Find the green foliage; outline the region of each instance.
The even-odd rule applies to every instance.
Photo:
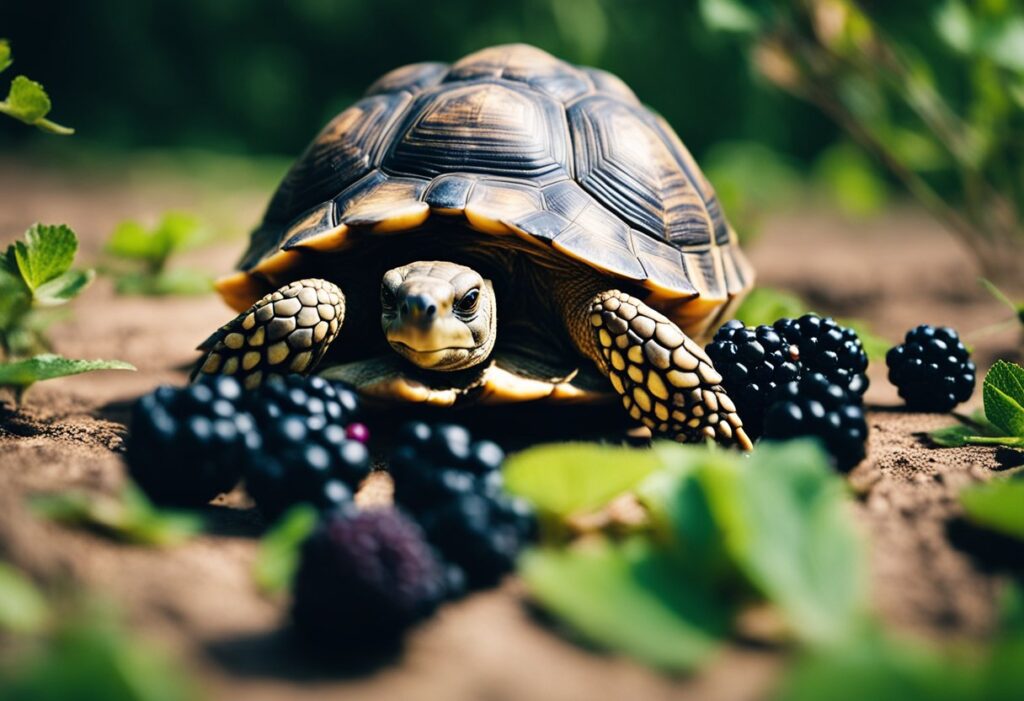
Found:
[[[867,629],[860,635],[840,645],[809,650],[787,672],[778,690],[771,698],[775,701],[862,701],[867,698],[876,701],[960,701],[966,699],[984,699],[992,701],[1009,701],[1024,697],[1024,671],[1020,663],[1024,650],[1024,620],[1021,615],[1021,591],[1012,586],[1004,598],[1000,628],[991,644],[971,649],[957,648],[944,650],[928,647],[917,641],[899,639],[878,629]]]
[[[212,290],[212,280],[208,274],[186,269],[168,270],[167,265],[173,255],[202,244],[210,238],[208,232],[193,215],[176,212],[167,212],[152,230],[135,221],[124,221],[116,227],[106,245],[106,251],[113,263],[103,272],[109,272],[115,279],[118,293],[155,295],[178,294],[202,294]]]
[[[760,0],[704,1],[702,13],[710,27],[727,32],[749,46],[750,59],[758,72],[777,87],[816,105],[971,248],[989,274],[1014,280],[1024,259],[1024,189],[1019,164],[1024,161],[1024,143],[1017,136],[1024,123],[1024,6],[1017,2],[966,2],[962,0],[945,0],[928,11],[917,3],[859,3],[854,0],[812,0],[796,3],[767,3]],[[844,206],[855,211],[870,211],[881,203],[885,187],[864,158],[842,145],[839,151],[824,155],[818,174],[831,183]]]
[[[1020,478],[1001,478],[982,484],[966,488],[960,492],[959,498],[968,519],[981,526],[1024,540],[1024,481]]]
[[[36,495],[31,498],[30,506],[36,514],[71,527],[87,528],[119,540],[140,545],[163,546],[177,545],[189,539],[201,529],[202,523],[195,515],[158,509],[154,507],[140,490],[132,485],[126,485],[117,497],[74,491]]]
[[[50,619],[50,611],[46,600],[31,581],[17,569],[0,560],[0,631],[12,633],[28,633],[41,630]]]
[[[65,358],[48,352],[50,345],[45,335],[47,326],[59,317],[51,309],[66,304],[83,291],[94,278],[93,270],[79,270],[72,267],[78,246],[76,234],[66,225],[47,226],[37,223],[28,229],[23,240],[14,242],[0,256],[0,388],[11,389],[17,402],[29,387],[38,381],[98,370],[120,369],[135,370],[130,364],[115,360],[82,360]]]
[[[758,234],[766,214],[795,204],[803,187],[802,179],[795,166],[774,150],[761,143],[729,141],[713,145],[702,160],[703,170],[714,187],[722,207],[743,241],[750,241]]]
[[[160,650],[131,634],[108,607],[79,605],[57,619],[52,629],[33,637],[17,639],[5,648],[6,656],[0,667],[0,697],[10,701],[65,701],[69,699],[102,699],[106,701],[195,701],[200,698],[198,690],[172,661]]]
[[[0,363],[0,388],[6,388],[12,391],[18,401],[32,384],[40,381],[100,370],[137,370],[129,363],[118,360],[94,360],[72,359],[53,354],[39,354],[31,358]]]
[[[531,594],[544,607],[592,642],[633,655],[656,666],[685,670],[700,664],[727,632],[735,612],[752,601],[770,601],[795,637],[807,643],[834,643],[851,637],[863,624],[865,597],[860,546],[848,517],[843,481],[830,469],[822,452],[810,442],[795,442],[760,448],[748,458],[707,447],[661,445],[649,450],[559,445],[557,461],[538,458],[557,449],[553,446],[524,451],[519,464],[530,466],[528,481],[522,478],[526,468],[505,484],[511,492],[540,501],[542,513],[571,515],[578,505],[558,500],[555,507],[540,498],[546,487],[558,494],[571,476],[586,475],[588,468],[602,466],[584,478],[590,482],[582,507],[591,510],[630,489],[650,513],[650,528],[620,543],[598,535],[565,545],[556,530],[546,530],[546,544],[522,559],[521,570]],[[626,469],[635,460],[638,466],[629,480],[616,474],[611,465]]]
[[[843,141],[826,149],[818,158],[814,167],[814,179],[824,191],[829,201],[835,203],[841,211],[850,216],[863,217],[877,214],[887,205],[888,189],[875,164],[865,153],[852,144]]]
[[[71,300],[87,287],[94,277],[93,270],[76,270],[72,266],[77,249],[77,238],[72,230],[63,225],[49,226],[36,223],[26,231],[24,240],[12,243],[0,257],[0,357],[19,357],[50,348],[43,334],[48,317],[40,313],[41,308],[59,306]]]
[[[962,425],[943,428],[929,434],[932,441],[943,447],[957,447],[970,444],[981,445],[998,445],[1024,450],[1024,367],[999,359],[986,374],[983,387],[984,416],[960,417]]]
[[[691,670],[709,659],[728,630],[728,608],[698,579],[681,578],[678,564],[643,538],[635,537],[622,543],[615,543],[602,539],[567,548],[544,548],[525,554],[519,570],[531,592],[549,611],[571,626],[586,639],[612,649],[616,649],[662,669],[678,671]]]
[[[664,465],[661,457],[656,451],[638,451],[624,447],[610,447],[587,443],[568,443],[539,446],[513,455],[506,461],[503,471],[506,489],[531,501],[542,517],[565,518],[597,509],[604,506],[614,498],[634,487],[645,477]]]
[[[69,135],[74,133],[73,129],[56,124],[46,118],[52,107],[50,99],[41,84],[20,74],[12,80],[6,100],[0,102],[0,114],[5,114],[26,124],[33,125],[40,129],[54,134]],[[13,63],[10,44],[6,39],[0,41],[0,73]]]
[[[317,510],[308,505],[299,505],[286,512],[261,539],[257,556],[253,569],[253,576],[260,590],[268,594],[275,594],[289,590],[298,566],[301,546],[317,525],[318,517]]]

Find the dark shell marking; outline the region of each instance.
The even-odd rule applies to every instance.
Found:
[[[247,273],[224,278],[218,288],[236,308],[245,308],[257,295],[285,282],[298,256],[307,252],[340,250],[357,243],[361,232],[386,233],[416,229],[431,216],[464,217],[471,228],[494,234],[516,234],[539,246],[551,247],[608,275],[645,285],[652,293],[647,301],[687,328],[721,310],[752,285],[752,274],[710,186],[683,144],[663,119],[643,107],[622,81],[607,72],[570,65],[532,46],[512,45],[483,49],[453,64],[419,63],[393,70],[374,83],[367,96],[330,122],[283,180],[239,267]]]

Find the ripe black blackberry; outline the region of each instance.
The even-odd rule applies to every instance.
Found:
[[[868,357],[859,338],[853,329],[838,324],[833,318],[808,314],[796,319],[780,319],[773,324],[774,328],[790,346],[790,354],[798,360],[802,371],[822,373],[826,378],[854,395],[862,396],[867,389],[869,382],[865,372],[868,365]]]
[[[866,455],[865,445],[868,431],[860,397],[831,382],[824,374],[814,372],[779,387],[774,394],[765,417],[764,436],[766,440],[781,440],[807,436],[819,438],[832,457],[838,470],[848,471],[858,464]]]
[[[798,379],[800,372],[795,351],[791,351],[789,343],[772,326],[762,325],[752,328],[745,327],[741,321],[733,320],[722,326],[706,349],[715,367],[723,375],[723,385],[736,406],[748,435],[752,438],[758,438],[763,431],[763,419],[768,399],[779,385]]]
[[[889,379],[896,387],[909,408],[923,411],[946,412],[970,398],[976,384],[976,365],[969,359],[970,353],[961,341],[956,331],[947,327],[934,328],[928,325],[920,325],[907,332],[904,343],[889,350],[886,357]]]
[[[322,645],[338,649],[361,649],[366,646],[392,643],[410,626],[433,612],[446,596],[447,574],[417,524],[394,508],[359,510],[344,508],[329,514],[304,544],[294,584],[293,620],[300,633]]]
[[[181,388],[163,386],[139,399],[132,408],[126,456],[131,476],[154,502],[167,505],[194,506],[205,504],[220,494],[231,490],[239,480],[241,460],[246,450],[258,448],[259,440],[252,415],[238,408],[243,389],[234,378],[227,376],[203,376],[194,384]]]
[[[245,402],[254,418],[262,439],[259,449],[247,451],[243,472],[247,490],[268,519],[273,520],[289,507],[300,502],[310,503],[321,509],[330,509],[350,501],[359,484],[371,471],[369,452],[364,443],[349,436],[345,422],[358,414],[358,405],[353,392],[344,388],[340,391],[330,383],[318,377],[288,376],[279,380],[271,380],[247,395]]]
[[[522,546],[536,537],[536,524],[533,512],[524,501],[508,496],[502,488],[500,467],[505,455],[498,445],[490,441],[474,441],[466,428],[452,424],[431,425],[421,422],[412,422],[400,428],[391,462],[396,501],[415,514],[427,533],[428,538],[448,561],[462,572],[467,587],[474,588],[492,585],[511,569]]]

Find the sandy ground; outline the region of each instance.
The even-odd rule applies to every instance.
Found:
[[[74,316],[53,333],[57,351],[72,357],[117,357],[136,364],[138,373],[98,373],[44,383],[34,388],[21,414],[0,414],[0,554],[45,583],[73,580],[91,585],[122,604],[136,628],[182,655],[215,698],[550,699],[645,698],[755,699],[771,686],[783,659],[782,651],[761,645],[733,643],[708,670],[691,679],[668,679],[631,662],[579,646],[537,618],[525,604],[516,581],[449,606],[411,635],[402,658],[385,664],[350,669],[318,665],[295,654],[281,632],[283,607],[257,594],[249,576],[261,523],[252,511],[225,505],[209,507],[210,532],[183,546],[165,551],[126,546],[33,519],[23,507],[26,493],[76,487],[112,492],[122,480],[123,423],[129,402],[162,382],[183,383],[194,345],[230,315],[215,297],[153,300],[115,297],[108,281],[100,280],[77,302]],[[928,448],[921,433],[951,423],[949,416],[901,413],[881,367],[874,367],[869,395],[871,434],[869,457],[850,477],[858,497],[856,517],[871,542],[874,606],[886,621],[905,631],[936,640],[982,639],[992,630],[995,594],[1004,570],[997,549],[958,522],[955,495],[962,486],[1024,463],[1024,454],[973,447],[941,451]],[[970,260],[938,225],[910,209],[865,222],[847,222],[825,213],[775,215],[749,249],[762,284],[784,287],[802,295],[821,311],[867,319],[879,334],[895,339],[916,322],[947,323],[968,331],[1006,317],[1005,310],[979,290]],[[167,208],[202,209],[215,200],[244,226],[257,218],[267,193],[233,193],[223,201],[205,184],[188,181],[83,176],[28,170],[0,161],[0,240],[5,243],[37,219],[71,224],[84,240],[81,260],[93,261],[113,224],[128,216],[151,220]],[[1020,358],[1019,338],[1012,332],[977,342],[977,357],[983,368],[996,357]],[[189,261],[215,272],[227,271],[242,245],[236,241],[191,255]],[[518,414],[520,434],[530,437],[529,414]]]

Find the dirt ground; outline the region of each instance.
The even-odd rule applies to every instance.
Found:
[[[161,383],[183,383],[194,345],[230,315],[215,297],[154,299],[116,297],[107,280],[100,280],[76,303],[74,316],[54,330],[56,349],[67,356],[120,358],[136,364],[138,373],[99,373],[43,383],[32,390],[21,414],[0,413],[0,554],[45,583],[72,580],[88,584],[122,605],[136,628],[183,656],[215,698],[492,699],[690,698],[736,700],[760,698],[770,688],[784,656],[770,646],[733,643],[707,671],[688,679],[666,678],[630,661],[579,646],[540,620],[527,606],[516,581],[449,606],[410,635],[402,658],[370,668],[327,667],[300,658],[282,634],[283,606],[258,595],[249,575],[261,526],[258,517],[232,500],[208,509],[212,531],[180,547],[163,551],[123,545],[33,519],[23,506],[26,493],[74,487],[113,492],[123,477],[121,453],[127,407],[134,398]],[[942,641],[984,638],[993,626],[994,598],[1003,571],[998,549],[958,522],[955,495],[962,486],[1024,463],[1024,454],[985,448],[929,449],[921,433],[953,422],[949,416],[902,413],[880,367],[873,367],[869,394],[871,435],[869,457],[850,477],[858,498],[855,516],[870,540],[874,606],[884,620],[907,632]],[[980,290],[971,261],[938,225],[913,209],[869,221],[849,222],[823,212],[775,215],[748,249],[762,284],[787,288],[803,296],[819,311],[867,319],[879,334],[895,340],[914,323],[945,323],[967,332],[1007,317],[1006,311]],[[169,207],[201,211],[215,201],[243,226],[256,220],[268,192],[233,192],[219,199],[217,190],[190,180],[59,174],[0,161],[0,242],[5,243],[37,219],[71,224],[83,239],[82,261],[95,261],[103,240],[115,223],[130,216],[150,220]],[[1012,332],[976,341],[977,358],[983,370],[995,357],[1020,358],[1020,339]],[[190,255],[188,261],[216,273],[228,270],[243,243],[238,240]],[[520,434],[531,435],[527,414],[518,414]]]

